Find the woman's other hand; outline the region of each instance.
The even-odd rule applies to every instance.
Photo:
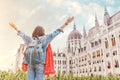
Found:
[[[13,28],[18,32],[19,31],[16,26],[13,22],[9,22],[9,25]]]
[[[74,17],[73,15],[72,17],[70,17],[68,18],[66,23],[68,24],[69,23],[73,21]]]
[[[74,17],[73,15],[71,18],[70,16],[67,20],[60,28],[62,30],[71,22],[73,21]]]

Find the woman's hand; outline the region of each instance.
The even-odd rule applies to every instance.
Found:
[[[73,17],[69,17],[65,23],[60,27],[61,30],[65,29],[63,28],[65,27],[71,22],[73,21],[74,17],[72,16]]]
[[[68,18],[66,23],[68,24],[69,23],[73,21],[74,17],[73,16]]]
[[[9,25],[13,28],[18,32],[19,31],[16,26],[13,22],[9,22]]]

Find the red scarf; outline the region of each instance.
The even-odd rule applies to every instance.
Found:
[[[49,44],[47,49],[46,56],[46,60],[45,71],[45,75],[48,76],[51,74],[53,74],[55,76],[54,66],[54,62],[52,50],[51,45]]]

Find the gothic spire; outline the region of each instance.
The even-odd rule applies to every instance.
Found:
[[[108,26],[110,22],[110,17],[108,12],[106,6],[105,6],[104,19],[104,24]]]
[[[104,12],[104,16],[109,15],[108,10],[107,12],[107,7],[105,6]]]
[[[95,27],[99,27],[99,24],[96,13],[95,14]]]
[[[74,30],[76,30],[76,26],[74,21]]]

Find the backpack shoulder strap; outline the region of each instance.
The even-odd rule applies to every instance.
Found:
[[[42,43],[42,45],[44,41],[44,37],[42,36],[38,38],[38,44]]]

